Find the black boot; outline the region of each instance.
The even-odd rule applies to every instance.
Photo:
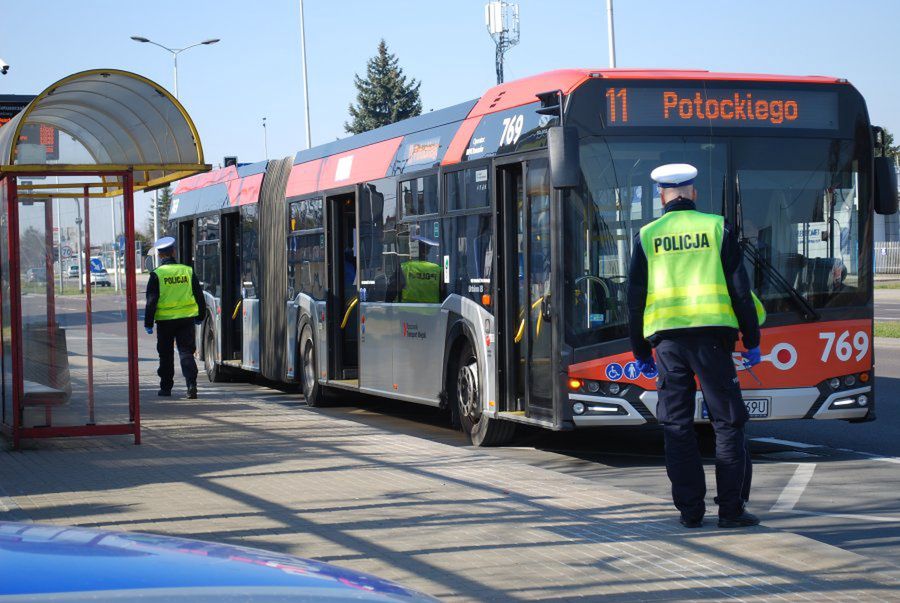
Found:
[[[169,389],[159,389],[158,392],[158,396],[163,397],[170,397],[171,395],[171,390]]]
[[[730,518],[720,517],[718,521],[718,527],[723,528],[741,528],[755,526],[761,522],[758,517],[746,511],[742,511],[740,515]]]
[[[197,388],[196,383],[188,383],[187,390],[186,399],[197,399]]]

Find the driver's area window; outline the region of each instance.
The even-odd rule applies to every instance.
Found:
[[[628,331],[626,284],[633,242],[641,227],[662,215],[662,205],[657,188],[649,173],[663,163],[686,162],[703,168],[695,184],[698,190],[697,206],[701,211],[721,213],[724,206],[724,185],[727,161],[725,145],[674,138],[651,142],[598,140],[581,146],[582,185],[566,193],[564,199],[564,267],[567,341],[575,347],[579,347],[627,337]]]

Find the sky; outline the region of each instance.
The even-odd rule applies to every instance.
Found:
[[[225,155],[237,155],[243,163],[266,158],[262,117],[266,117],[268,158],[290,156],[305,147],[298,0],[153,0],[0,0],[0,57],[12,66],[7,76],[0,76],[0,94],[36,94],[61,77],[90,68],[118,68],[137,72],[172,90],[172,58],[163,49],[129,40],[136,34],[177,49],[208,38],[221,38],[220,43],[190,49],[179,56],[179,97],[198,126],[207,162],[217,166]],[[757,0],[738,2],[715,0],[615,0],[616,53],[619,67],[707,69],[717,71],[837,76],[848,79],[866,97],[872,122],[900,132],[900,81],[893,30],[900,21],[900,2],[893,0]],[[354,74],[362,74],[381,37],[398,57],[406,74],[420,81],[424,111],[441,108],[478,97],[495,84],[494,45],[484,25],[484,0],[308,0],[304,1],[312,138],[313,146],[343,137],[348,105],[355,99]],[[521,42],[506,54],[506,80],[565,67],[608,67],[606,0],[520,0]],[[141,197],[136,212],[139,228],[145,227],[147,199]]]

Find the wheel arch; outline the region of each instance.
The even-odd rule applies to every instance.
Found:
[[[447,387],[450,367],[455,365],[456,358],[463,343],[467,342],[471,345],[481,370],[483,362],[478,352],[478,348],[475,344],[476,339],[474,330],[467,320],[458,314],[452,313],[449,318],[450,326],[447,330],[444,347],[444,360],[442,364],[442,384],[443,388],[440,395],[442,408],[449,408],[452,414],[456,413],[455,405],[450,402]]]

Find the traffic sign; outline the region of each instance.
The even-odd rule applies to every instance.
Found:
[[[69,246],[65,246],[63,247],[62,248],[62,257],[64,258],[68,258],[72,257],[74,253],[73,249]]]

